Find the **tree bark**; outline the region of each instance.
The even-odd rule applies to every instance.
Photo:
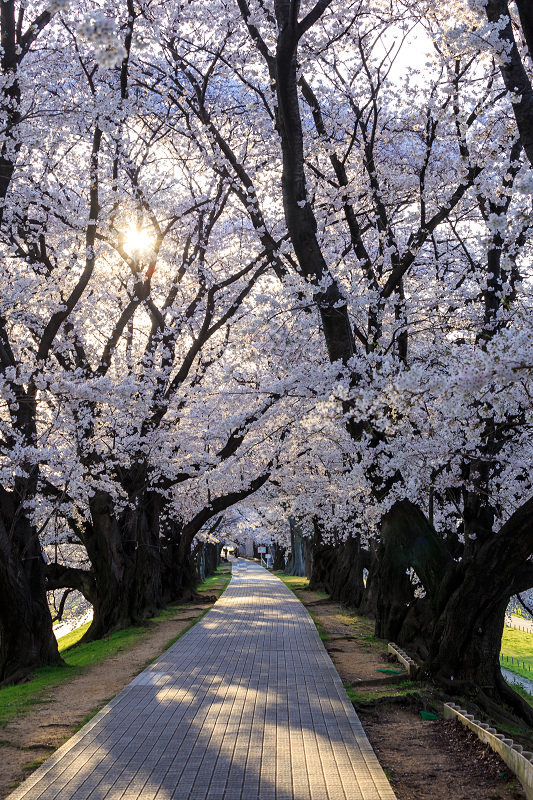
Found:
[[[196,565],[197,583],[202,583],[206,578],[215,573],[220,561],[220,556],[222,545],[207,541],[207,542],[200,541],[194,549],[192,556]]]
[[[109,494],[99,489],[90,500],[91,524],[87,530],[84,542],[91,563],[95,581],[95,594],[92,599],[94,615],[92,624],[83,638],[84,642],[99,638],[110,632],[136,624],[154,614],[163,605],[159,545],[159,505],[156,498],[146,493],[137,498],[136,506],[120,518],[116,513],[114,502]]]
[[[533,565],[528,560],[533,552],[533,498],[522,505],[497,532],[469,549],[468,554],[458,561],[452,558],[444,543],[419,509],[405,500],[395,504],[382,521],[382,553],[379,561],[380,597],[378,604],[377,635],[414,648],[423,659],[421,671],[449,688],[468,689],[474,692],[482,705],[511,704],[514,710],[532,725],[533,714],[502,681],[499,659],[505,612],[509,599],[516,591],[533,586]],[[416,571],[426,591],[426,597],[416,599],[406,571],[411,567]]]
[[[278,544],[274,544],[272,545],[274,552],[273,563],[272,567],[273,571],[280,571],[285,568],[286,552],[286,548]]]
[[[63,663],[58,651],[57,644],[52,627],[52,621],[46,598],[45,575],[45,565],[36,531],[23,513],[16,514],[12,493],[0,488],[1,507],[0,522],[0,596],[2,600],[0,607],[0,684],[20,680],[39,667]]]
[[[314,547],[313,556],[313,570],[310,582],[310,589],[322,588],[329,593],[332,599],[352,607],[359,607],[363,599],[364,593],[363,568],[368,565],[368,554],[362,549],[359,538],[349,537],[339,545],[319,543]]]
[[[505,86],[509,92],[517,96],[517,101],[512,103],[512,108],[520,136],[521,141],[529,161],[533,166],[533,90],[530,79],[525,69],[514,37],[507,0],[487,0],[486,9],[486,15],[488,20],[493,23],[498,23],[501,18],[507,18],[507,23],[499,33],[499,37],[507,52],[502,55],[500,70]],[[525,38],[532,57],[531,45],[533,38],[531,4],[526,0],[518,0],[517,4]]]
[[[276,6],[279,32],[275,61],[276,88],[278,101],[277,112],[277,127],[280,134],[283,164],[282,177],[282,192],[286,224],[299,265],[306,278],[319,287],[314,296],[319,310],[330,361],[346,364],[354,352],[354,340],[345,299],[337,282],[329,271],[317,238],[317,223],[307,193],[304,163],[303,135],[299,103],[297,69],[297,50],[300,34],[297,20],[285,17],[281,3]]]
[[[289,522],[291,541],[291,550],[289,559],[285,570],[288,575],[311,577],[311,573],[306,570],[306,560],[307,551],[311,549],[311,537],[306,536],[302,525],[302,521],[298,520],[291,516]]]
[[[195,589],[198,583],[198,572],[194,557],[189,547],[181,546],[182,534],[182,527],[176,520],[168,520],[162,529],[161,548],[162,580],[163,597],[166,603],[189,599],[195,596]]]
[[[128,509],[123,525],[125,541],[135,547],[132,574],[125,577],[129,585],[131,601],[130,613],[133,619],[140,620],[154,615],[163,605],[160,550],[159,534],[162,499],[157,492],[143,491],[138,493],[134,509]]]

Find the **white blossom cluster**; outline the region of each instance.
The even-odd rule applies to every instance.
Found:
[[[50,4],[48,5],[48,9],[51,14],[59,13],[67,11],[71,4],[71,0],[51,0]]]
[[[100,11],[87,16],[78,24],[77,30],[79,35],[95,46],[95,60],[104,69],[112,67],[125,58],[127,54],[125,47],[118,39],[119,35],[117,30],[116,21]]]

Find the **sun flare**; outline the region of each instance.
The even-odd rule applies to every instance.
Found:
[[[127,252],[131,253],[132,255],[145,253],[151,249],[151,238],[148,232],[142,228],[138,228],[135,224],[131,224],[126,232],[125,237],[124,246]]]

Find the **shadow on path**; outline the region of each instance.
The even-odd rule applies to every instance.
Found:
[[[10,796],[9,800],[272,800],[394,800],[394,796],[306,609],[280,580],[253,562],[235,561],[230,586],[208,614],[125,689]]]

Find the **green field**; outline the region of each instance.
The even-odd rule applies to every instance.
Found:
[[[500,657],[500,662],[502,666],[517,675],[533,680],[533,634],[513,628],[505,627],[502,639],[502,645]]]

